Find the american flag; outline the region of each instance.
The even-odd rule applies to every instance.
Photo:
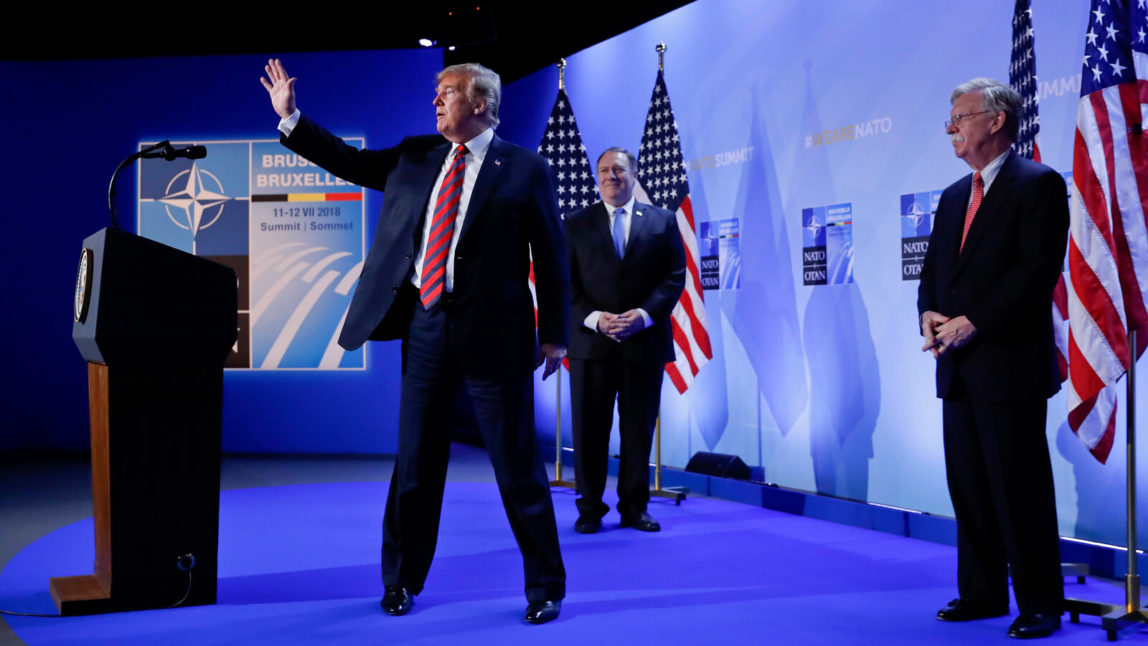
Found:
[[[580,132],[577,126],[572,108],[564,88],[560,88],[538,148],[538,153],[547,160],[553,171],[558,199],[559,213],[564,218],[566,214],[597,202],[598,197],[594,176]],[[529,287],[533,297],[536,291],[532,263],[529,275]],[[537,324],[537,300],[535,295],[535,316]]]
[[[595,203],[598,199],[595,177],[565,89],[559,89],[537,152],[547,160],[555,173],[559,212],[562,216]]]
[[[1039,131],[1037,80],[1036,72],[1032,15],[1030,0],[1016,0],[1012,22],[1012,43],[1009,73],[1009,84],[1024,98],[1017,139],[1013,144],[1013,149],[1019,154],[1029,159],[1040,161],[1040,156],[1037,136]]]
[[[635,190],[637,199],[675,212],[686,252],[687,274],[685,289],[671,316],[676,355],[676,361],[667,364],[666,371],[679,393],[684,393],[705,363],[713,357],[706,326],[705,307],[699,269],[699,253],[685,164],[681,150],[678,131],[661,69],[659,70],[649,108],[639,154],[638,185]]]
[[[1143,82],[1137,80],[1137,71],[1142,73],[1148,29],[1143,0],[1132,10],[1121,0],[1093,0],[1087,29],[1074,151],[1069,250],[1069,361],[1070,385],[1067,393],[1070,426],[1097,459],[1105,463],[1113,441],[1116,410],[1116,383],[1132,362],[1127,330],[1137,330],[1137,357],[1148,342],[1148,315],[1141,277],[1148,277],[1148,232],[1145,228],[1144,205],[1148,200],[1148,156],[1141,125]]]
[[[1022,96],[1023,102],[1017,139],[1012,147],[1019,155],[1040,162],[1041,158],[1039,147],[1038,87],[1035,62],[1034,37],[1030,0],[1016,0],[1012,22],[1012,44],[1009,77],[1010,86]],[[1054,290],[1052,309],[1052,315],[1060,378],[1062,382],[1068,378],[1068,301],[1065,279],[1062,273]]]

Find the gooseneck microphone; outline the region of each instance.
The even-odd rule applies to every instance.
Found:
[[[109,184],[108,195],[108,204],[112,227],[119,229],[114,207],[116,179],[122,170],[138,159],[145,158],[160,158],[170,161],[180,158],[185,158],[194,160],[205,158],[207,153],[206,147],[202,145],[192,145],[174,149],[169,140],[165,140],[144,148],[121,162],[114,173]]]

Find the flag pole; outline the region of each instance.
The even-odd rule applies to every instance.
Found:
[[[563,451],[562,438],[562,418],[561,403],[562,399],[561,382],[562,369],[560,365],[556,372],[555,390],[556,402],[556,430],[555,449],[556,453],[555,464],[555,476],[549,485],[560,487],[575,488],[577,483],[563,479],[563,468],[562,455]],[[561,58],[557,64],[559,74],[558,87],[560,91],[565,89],[564,78],[564,72],[566,65],[565,59]]]
[[[1126,442],[1127,450],[1127,492],[1126,496],[1127,512],[1127,573],[1125,579],[1126,602],[1125,606],[1126,612],[1131,613],[1139,609],[1140,589],[1136,555],[1137,549],[1135,451],[1135,355],[1137,346],[1136,331],[1131,329],[1129,335],[1132,358],[1127,375],[1127,406]]]
[[[663,487],[661,475],[662,466],[661,455],[661,428],[660,413],[655,423],[654,447],[655,451],[654,468],[654,485],[650,490],[651,497],[665,498],[673,500],[676,506],[687,497],[690,488],[682,486]]]
[[[1132,358],[1126,374],[1126,474],[1127,569],[1125,577],[1125,601],[1124,606],[1071,598],[1065,598],[1065,607],[1072,623],[1078,623],[1080,613],[1102,617],[1102,628],[1106,632],[1108,641],[1116,641],[1118,632],[1131,626],[1148,623],[1148,614],[1140,605],[1140,582],[1138,570],[1136,487],[1135,466],[1135,370],[1137,342],[1135,329],[1128,330],[1128,342]]]
[[[689,492],[688,487],[680,486],[663,488],[661,481],[662,462],[661,457],[661,435],[660,412],[655,423],[655,435],[654,486],[649,492],[652,497],[672,499],[676,505],[680,505],[681,501],[685,499]],[[658,55],[658,66],[659,72],[664,72],[664,55],[668,48],[664,41],[660,41],[655,48]]]
[[[555,387],[556,395],[556,443],[555,478],[549,482],[552,487],[560,487],[575,488],[577,483],[563,479],[563,471],[562,454],[563,452],[561,422],[562,418],[561,403],[561,380],[562,370],[560,366],[556,372],[556,383]]]
[[[1102,627],[1106,631],[1108,641],[1115,641],[1117,632],[1132,625],[1148,623],[1148,615],[1140,606],[1140,582],[1138,571],[1136,488],[1135,466],[1136,462],[1135,449],[1135,367],[1137,355],[1137,345],[1136,330],[1130,328],[1128,335],[1131,360],[1126,375],[1126,410],[1127,419],[1126,428],[1126,464],[1127,570],[1125,578],[1125,603],[1123,608],[1116,606],[1102,618]]]

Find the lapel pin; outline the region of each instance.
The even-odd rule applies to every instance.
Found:
[[[500,159],[496,159],[495,158],[494,163],[496,166],[500,166],[501,165],[501,161]]]

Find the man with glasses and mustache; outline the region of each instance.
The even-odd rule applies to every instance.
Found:
[[[937,396],[943,400],[943,430],[947,478],[958,529],[958,597],[936,614],[942,621],[964,621],[1007,615],[1009,571],[1020,614],[1007,631],[1011,637],[1045,637],[1060,628],[1063,596],[1054,490],[1045,428],[1047,399],[1060,388],[1051,317],[1052,293],[1063,264],[1069,220],[1065,182],[1052,168],[1027,160],[1011,150],[1023,101],[1017,92],[996,80],[977,78],[954,88],[947,130],[956,155],[974,171],[948,187],[942,194],[920,280],[918,306],[924,348],[936,358]]]

